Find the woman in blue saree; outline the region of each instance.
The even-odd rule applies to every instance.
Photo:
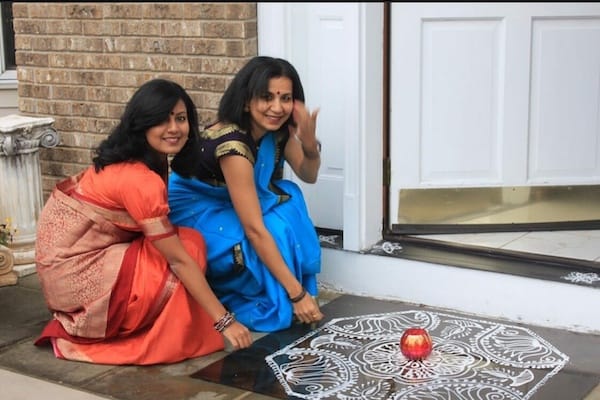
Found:
[[[300,322],[309,323],[320,321],[323,317],[316,300],[317,290],[316,275],[320,272],[321,251],[317,233],[309,215],[302,192],[297,184],[283,178],[284,162],[288,163],[296,175],[305,182],[315,183],[320,165],[320,144],[316,137],[317,110],[311,112],[304,106],[304,92],[298,73],[290,63],[283,59],[260,56],[252,59],[238,72],[226,90],[219,104],[218,120],[203,131],[197,147],[177,154],[173,160],[168,192],[171,219],[175,224],[195,228],[204,236],[207,248],[208,268],[206,276],[211,286],[223,304],[249,329],[261,332],[272,332],[290,327],[295,316]]]

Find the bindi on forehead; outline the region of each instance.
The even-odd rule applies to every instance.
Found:
[[[268,92],[272,94],[272,95],[281,96],[292,95],[292,92],[285,89],[278,89]]]
[[[273,78],[269,80],[268,87],[268,91],[274,95],[284,95],[293,91],[293,86],[292,82],[289,78],[283,77],[276,77],[278,78]]]

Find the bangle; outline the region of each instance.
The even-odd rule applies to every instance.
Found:
[[[236,320],[234,314],[227,311],[214,325],[215,330],[216,330],[221,333]]]
[[[304,289],[303,287],[301,292],[298,296],[291,298],[290,297],[290,301],[293,303],[296,303],[303,299],[306,296],[307,292],[305,288]]]

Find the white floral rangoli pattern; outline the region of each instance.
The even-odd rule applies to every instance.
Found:
[[[569,358],[535,333],[526,328],[472,319],[440,313],[410,310],[396,313],[377,314],[335,319],[265,358],[288,395],[303,399],[378,400],[525,400],[530,398],[538,388],[565,366]],[[405,358],[400,351],[399,341],[405,329],[410,327],[422,327],[428,330],[433,341],[433,350],[429,357],[420,361],[411,361]]]
[[[389,255],[394,255],[398,254],[402,252],[403,248],[400,244],[396,242],[385,241],[380,244],[378,244],[374,245],[372,249],[375,251],[380,250]]]
[[[326,243],[331,245],[335,245],[337,242],[339,235],[319,235],[319,241],[323,243]]]
[[[600,275],[593,273],[571,272],[569,274],[563,277],[563,279],[568,280],[575,283],[579,283],[592,284],[597,281],[600,281]]]

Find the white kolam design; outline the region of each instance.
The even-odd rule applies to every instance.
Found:
[[[600,276],[596,273],[569,272],[569,274],[563,277],[563,279],[576,283],[594,284],[595,282],[600,281]]]
[[[375,400],[526,400],[565,366],[569,358],[537,334],[526,328],[427,311],[411,310],[392,313],[366,315],[335,319],[265,358],[288,395],[301,399]],[[427,329],[433,341],[433,352],[423,361],[410,361],[401,354],[399,342],[403,332],[410,327],[421,327]]]
[[[326,243],[330,245],[336,245],[339,238],[339,235],[319,235],[319,241],[322,243]]]

